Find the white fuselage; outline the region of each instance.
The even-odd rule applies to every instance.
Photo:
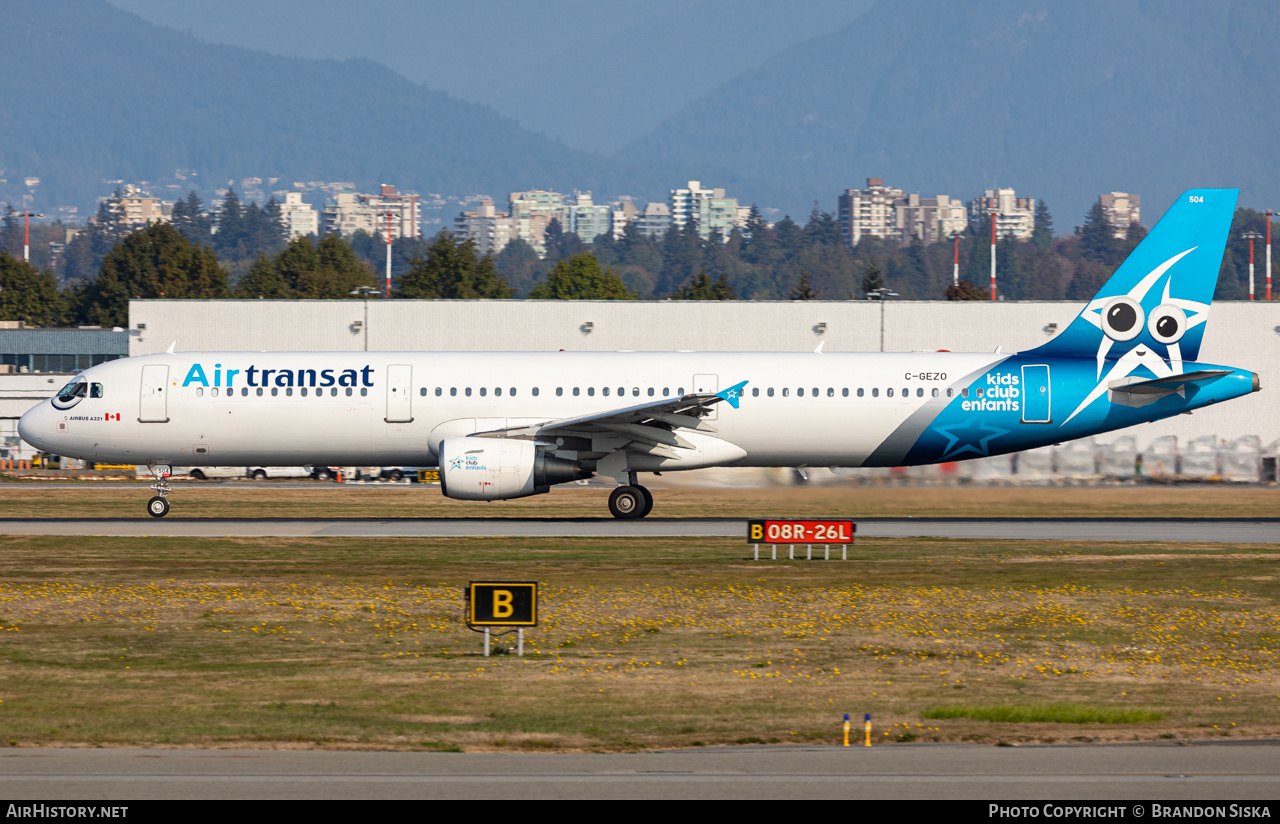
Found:
[[[707,422],[717,437],[747,453],[732,463],[741,466],[860,466],[916,409],[951,390],[958,393],[972,378],[1008,356],[997,354],[937,353],[854,354],[732,353],[277,353],[225,352],[161,354],[118,360],[89,369],[77,379],[101,385],[100,397],[84,397],[63,410],[51,399],[32,410],[21,422],[22,435],[37,448],[58,454],[105,462],[199,465],[430,465],[443,438],[608,411],[687,393],[717,391],[748,380],[738,410],[721,403]]]

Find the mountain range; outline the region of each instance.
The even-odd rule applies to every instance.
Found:
[[[364,188],[383,182],[453,196],[505,193],[527,188],[594,190],[598,201],[625,194],[656,200],[691,178],[725,188],[744,203],[758,202],[772,217],[806,215],[813,204],[834,211],[837,194],[874,176],[908,191],[971,198],[985,188],[1007,185],[1050,204],[1060,233],[1079,221],[1100,192],[1119,190],[1143,195],[1144,222],[1151,223],[1181,190],[1194,186],[1237,186],[1244,206],[1280,206],[1280,167],[1268,158],[1269,139],[1280,130],[1280,114],[1273,105],[1280,83],[1270,59],[1280,28],[1280,5],[1268,0],[1214,0],[1180,3],[1130,0],[882,0],[851,21],[766,57],[739,60],[746,67],[714,88],[670,98],[676,108],[655,127],[617,139],[614,153],[586,152],[521,124],[515,114],[463,99],[461,91],[413,80],[371,60],[288,57],[208,41],[195,34],[149,23],[102,0],[46,0],[37,4],[6,4],[3,15],[7,64],[21,69],[0,74],[0,198],[18,202],[26,176],[42,179],[31,205],[90,204],[117,180],[155,180],[188,168],[207,191],[248,175],[296,180],[349,180]],[[573,72],[645,71],[645,62],[595,66],[575,62],[572,43],[531,43],[528,54],[503,54],[513,73],[541,72],[549,83],[571,82]],[[713,41],[719,32],[703,17],[691,33]]]

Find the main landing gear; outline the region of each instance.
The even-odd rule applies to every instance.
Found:
[[[636,474],[632,471],[629,478],[630,484],[617,487],[611,494],[609,500],[609,508],[611,513],[615,518],[624,519],[638,519],[646,517],[653,508],[653,497],[648,489],[636,483]]]
[[[149,487],[158,493],[147,502],[147,511],[150,516],[160,518],[168,514],[170,507],[167,497],[172,488],[167,480],[171,477],[171,467],[167,465],[148,465],[148,470],[156,482]]]

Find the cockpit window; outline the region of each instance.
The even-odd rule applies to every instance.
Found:
[[[58,394],[58,399],[64,403],[76,398],[82,398],[86,396],[89,388],[87,383],[83,382],[72,382],[63,387]]]
[[[104,389],[102,384],[96,382],[91,384],[90,393],[90,398],[102,398],[104,395]]]

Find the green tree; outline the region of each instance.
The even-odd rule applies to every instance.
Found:
[[[246,276],[236,285],[235,293],[238,298],[279,299],[295,298],[295,292],[281,276],[274,262],[263,251],[250,268]]]
[[[602,270],[597,259],[591,253],[583,253],[558,262],[548,275],[547,280],[535,288],[530,294],[530,299],[591,300],[636,300],[639,296],[630,290],[613,270]]]
[[[1114,228],[1107,218],[1101,203],[1095,203],[1091,208],[1080,231],[1079,246],[1080,255],[1087,260],[1099,263],[1105,266],[1112,266],[1119,262],[1118,257],[1119,248],[1114,235]]]
[[[807,301],[817,299],[818,295],[816,291],[811,287],[809,274],[807,270],[802,270],[800,277],[796,285],[790,292],[790,299]]]
[[[101,271],[80,295],[82,301],[81,316],[90,323],[113,326],[125,326],[128,320],[128,301],[132,298],[225,298],[230,296],[226,272],[210,249],[198,247],[167,223],[155,223],[124,237],[104,258]]]
[[[944,293],[947,301],[969,301],[986,300],[990,297],[987,290],[975,286],[969,279],[961,279],[958,284],[951,284],[947,286]]]
[[[211,220],[204,210],[202,201],[196,192],[192,189],[185,200],[178,200],[174,205],[171,220],[172,225],[193,243],[202,246],[212,246],[212,240]]]
[[[441,230],[423,255],[415,257],[408,272],[400,278],[394,293],[396,297],[424,299],[456,299],[511,298],[514,292],[499,273],[493,255],[478,256],[475,242],[470,239],[459,243],[448,230]]]
[[[294,288],[298,296],[303,298],[340,299],[352,297],[351,292],[361,286],[374,286],[372,270],[358,258],[351,246],[339,237],[330,235],[321,240],[315,248],[317,263],[314,269],[300,272]]]
[[[26,262],[6,254],[0,254],[0,320],[19,320],[35,326],[58,326],[66,321],[66,309],[62,295],[58,291],[56,279],[51,271],[40,271]]]
[[[1051,248],[1053,243],[1052,217],[1043,199],[1037,201],[1034,218],[1034,222],[1031,242],[1040,249],[1047,250]]]
[[[523,297],[528,295],[541,275],[550,268],[550,264],[541,260],[533,246],[518,237],[509,242],[494,258],[498,275],[510,286],[515,296]]]
[[[884,271],[879,261],[872,257],[865,265],[863,271],[864,273],[860,283],[861,290],[864,296],[884,287],[885,283],[883,275]]]
[[[704,269],[687,284],[679,288],[671,295],[671,299],[678,300],[732,300],[736,298],[735,290],[730,286],[727,275],[723,274],[713,280]]]

